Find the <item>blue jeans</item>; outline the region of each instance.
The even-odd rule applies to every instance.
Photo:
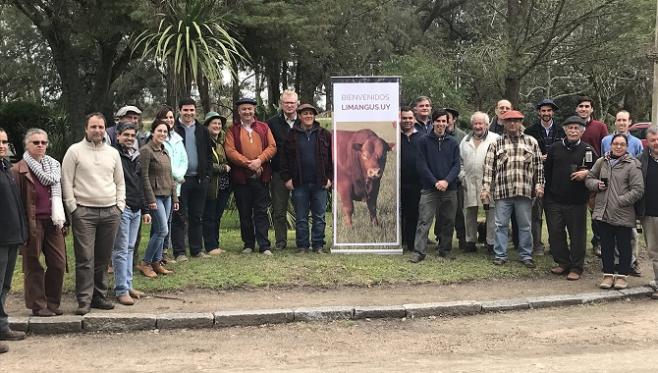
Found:
[[[126,294],[132,288],[133,272],[133,254],[141,220],[141,210],[132,210],[130,207],[126,206],[121,216],[120,223],[112,253],[112,262],[114,270],[115,282],[115,295],[120,296]]]
[[[168,219],[171,209],[171,196],[156,196],[157,209],[150,211],[152,222],[152,226],[151,228],[154,232],[149,241],[145,252],[143,261],[146,263],[150,263],[159,262],[162,258],[162,253],[163,243],[168,233]]]
[[[229,198],[231,192],[230,188],[218,191],[217,199],[207,199],[205,205],[203,221],[203,237],[205,250],[210,251],[220,247],[219,241],[219,232],[221,219]]]
[[[532,207],[532,199],[525,197],[514,197],[510,198],[500,199],[495,201],[495,213],[496,239],[494,247],[495,258],[500,259],[507,260],[508,232],[508,227],[512,213],[514,212],[518,225],[519,235],[519,257],[521,261],[532,259],[532,252],[533,246],[531,229]]]
[[[327,190],[318,184],[313,183],[311,184],[305,184],[295,187],[292,193],[296,216],[296,243],[297,247],[307,249],[311,247],[314,249],[322,249],[325,244],[325,226],[326,228],[325,215],[328,195]],[[309,230],[308,221],[309,209],[310,209],[312,220],[312,227],[310,241],[311,246],[309,246]]]

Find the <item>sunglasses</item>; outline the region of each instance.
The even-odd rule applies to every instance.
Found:
[[[36,146],[41,145],[46,146],[48,145],[48,141],[31,141],[32,144]]]

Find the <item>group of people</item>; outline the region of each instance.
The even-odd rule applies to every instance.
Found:
[[[559,108],[553,100],[545,99],[535,105],[539,121],[525,127],[523,113],[513,109],[509,100],[500,100],[496,106],[496,115],[491,121],[485,112],[474,112],[470,118],[471,130],[468,134],[456,127],[458,112],[450,108],[433,110],[430,97],[420,96],[411,107],[402,107],[400,117],[401,139],[401,198],[403,246],[412,252],[410,262],[419,263],[427,256],[428,233],[434,219],[438,256],[451,258],[452,238],[455,231],[463,252],[477,252],[478,226],[478,209],[485,209],[485,246],[495,265],[504,265],[508,260],[509,227],[520,261],[528,268],[537,268],[533,257],[545,253],[541,235],[544,214],[547,222],[550,252],[556,264],[550,271],[571,280],[579,280],[583,271],[586,250],[587,212],[591,214],[594,252],[602,258],[603,276],[599,286],[605,289],[623,289],[628,286],[626,276],[639,273],[637,266],[637,220],[641,223],[655,276],[658,275],[658,199],[651,191],[658,185],[658,127],[647,129],[647,147],[629,132],[631,121],[629,112],[621,110],[615,116],[615,133],[609,134],[605,124],[592,118],[593,102],[590,97],[580,97],[574,114],[559,124],[552,119]]]
[[[281,96],[281,113],[265,123],[255,117],[256,100],[243,97],[235,103],[237,121],[227,128],[227,118],[215,112],[207,112],[203,124],[196,119],[196,102],[190,98],[180,100],[177,117],[171,107],[161,107],[148,130],[139,129],[141,110],[134,106],[124,106],[116,112],[117,123],[109,129],[103,113],[91,113],[85,118],[83,139],[68,149],[61,163],[46,154],[49,135],[42,129],[32,128],[24,136],[25,150],[22,160],[12,165],[8,158],[9,139],[6,130],[0,129],[0,199],[4,212],[0,217],[0,289],[0,340],[17,340],[25,338],[24,333],[10,329],[4,307],[19,250],[23,256],[25,304],[37,318],[63,315],[60,306],[64,274],[67,268],[65,236],[72,229],[75,258],[75,292],[78,306],[74,314],[85,315],[93,308],[111,310],[115,306],[108,298],[108,267],[115,276],[114,295],[120,304],[131,306],[145,294],[133,287],[133,267],[149,278],[173,274],[173,270],[166,268],[167,262],[188,261],[186,247],[191,257],[202,258],[221,254],[219,228],[223,212],[233,191],[239,214],[243,253],[248,254],[258,249],[264,255],[273,255],[268,237],[269,221],[267,214],[271,189],[277,250],[287,246],[286,210],[291,194],[296,213],[296,245],[299,253],[323,252],[325,244],[325,214],[329,190],[333,181],[332,136],[315,120],[318,110],[310,104],[298,105],[297,93],[287,89]],[[134,264],[140,240],[142,223],[151,224],[150,237],[141,260]],[[170,246],[173,250],[173,259],[164,256]],[[0,341],[0,353],[9,349]],[[309,211],[313,219],[309,235]],[[46,269],[39,261],[43,253]]]

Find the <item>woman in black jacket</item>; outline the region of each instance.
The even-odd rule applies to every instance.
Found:
[[[0,127],[0,206],[4,207],[0,218],[0,259],[0,340],[19,340],[24,339],[26,333],[10,330],[8,320],[8,316],[4,308],[6,297],[9,292],[16,262],[18,247],[27,240],[27,227],[24,210],[15,180],[10,170],[12,165],[7,158],[9,143],[7,132]],[[0,353],[8,352],[8,346],[0,341]]]

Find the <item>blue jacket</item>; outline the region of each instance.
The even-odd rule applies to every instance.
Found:
[[[643,146],[641,140],[634,136],[629,133],[627,137],[628,144],[627,151],[630,154],[635,158],[639,158],[643,151]],[[606,136],[602,139],[601,146],[601,151],[603,155],[611,150],[611,146],[612,138],[615,134],[611,134]]]
[[[435,185],[438,180],[446,180],[449,184],[448,189],[453,190],[457,188],[458,184],[458,177],[460,170],[460,158],[459,147],[455,139],[447,134],[440,139],[433,130],[427,135],[420,138],[417,144],[418,149],[417,158],[417,169],[419,176],[422,189],[430,189],[435,190]]]

